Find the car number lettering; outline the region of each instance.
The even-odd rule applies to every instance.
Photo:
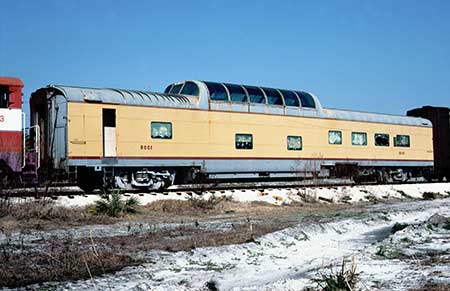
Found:
[[[143,150],[152,150],[152,145],[140,145],[140,149]]]

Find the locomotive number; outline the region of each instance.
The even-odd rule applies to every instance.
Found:
[[[140,145],[140,149],[143,150],[152,150],[152,145]]]
[[[4,122],[5,120],[4,115],[0,115],[0,122]]]

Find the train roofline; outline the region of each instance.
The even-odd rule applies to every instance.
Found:
[[[55,95],[62,95],[69,102],[80,102],[124,105],[154,107],[164,107],[186,109],[194,109],[218,111],[224,111],[244,113],[248,111],[235,111],[229,106],[225,106],[214,108],[211,107],[211,103],[216,103],[208,98],[206,90],[201,91],[198,97],[188,95],[124,89],[83,87],[67,85],[57,85],[51,84],[46,87],[41,88],[32,93],[30,100],[30,104],[36,103],[36,99]],[[282,105],[257,104],[265,106],[266,112],[252,112],[254,113],[304,117],[323,118],[361,122],[369,122],[393,124],[413,126],[432,127],[431,121],[423,118],[406,116],[341,109],[323,108],[318,98],[313,94],[309,93],[317,104],[317,108],[300,108]],[[188,81],[205,86],[203,81],[193,80],[182,81],[183,83]],[[271,111],[275,107],[285,109],[281,111]],[[233,103],[229,101],[216,102],[219,103]],[[250,112],[250,108],[253,103],[248,103]],[[181,83],[177,82],[173,84]]]
[[[0,76],[0,84],[4,85],[17,86],[24,87],[24,82],[23,84],[22,80],[16,77],[4,77]]]

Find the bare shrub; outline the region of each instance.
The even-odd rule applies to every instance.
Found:
[[[3,195],[2,191],[0,191],[0,218],[1,218],[10,214],[11,212],[12,203],[11,198],[8,197]]]
[[[219,289],[217,285],[218,285],[216,281],[212,279],[210,280],[205,283],[205,288],[206,286],[207,290],[214,291],[218,291]]]
[[[316,283],[319,290],[328,291],[344,291],[342,290],[350,291],[354,290],[358,279],[358,274],[356,271],[356,264],[354,260],[352,261],[351,265],[347,268],[345,259],[343,259],[341,267],[338,271],[334,271],[331,267],[330,271],[325,273],[323,272],[319,272],[319,277],[312,280]]]
[[[422,195],[423,199],[426,200],[433,200],[437,198],[442,195],[440,193],[432,192],[424,192]]]
[[[188,200],[192,207],[207,210],[213,209],[220,203],[225,200],[223,197],[219,197],[214,195],[211,195],[208,199],[204,199],[201,197],[198,198],[194,197],[190,197]]]
[[[318,199],[316,190],[314,188],[314,191],[310,191],[307,189],[301,189],[303,190],[299,190],[299,194],[302,198],[302,200],[306,203],[318,203],[319,199]]]

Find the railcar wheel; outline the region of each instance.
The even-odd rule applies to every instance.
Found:
[[[410,176],[408,172],[401,170],[403,169],[399,169],[393,172],[392,173],[392,179],[397,182],[405,182],[409,179],[409,175]]]
[[[17,174],[12,171],[8,166],[1,162],[0,167],[0,190],[3,189],[8,189],[16,187],[18,183],[17,184],[18,180]]]
[[[94,189],[98,188],[98,181],[96,173],[92,170],[89,170],[85,168],[83,168],[78,170],[77,177],[77,183],[78,187],[84,191],[86,193],[92,193]]]

